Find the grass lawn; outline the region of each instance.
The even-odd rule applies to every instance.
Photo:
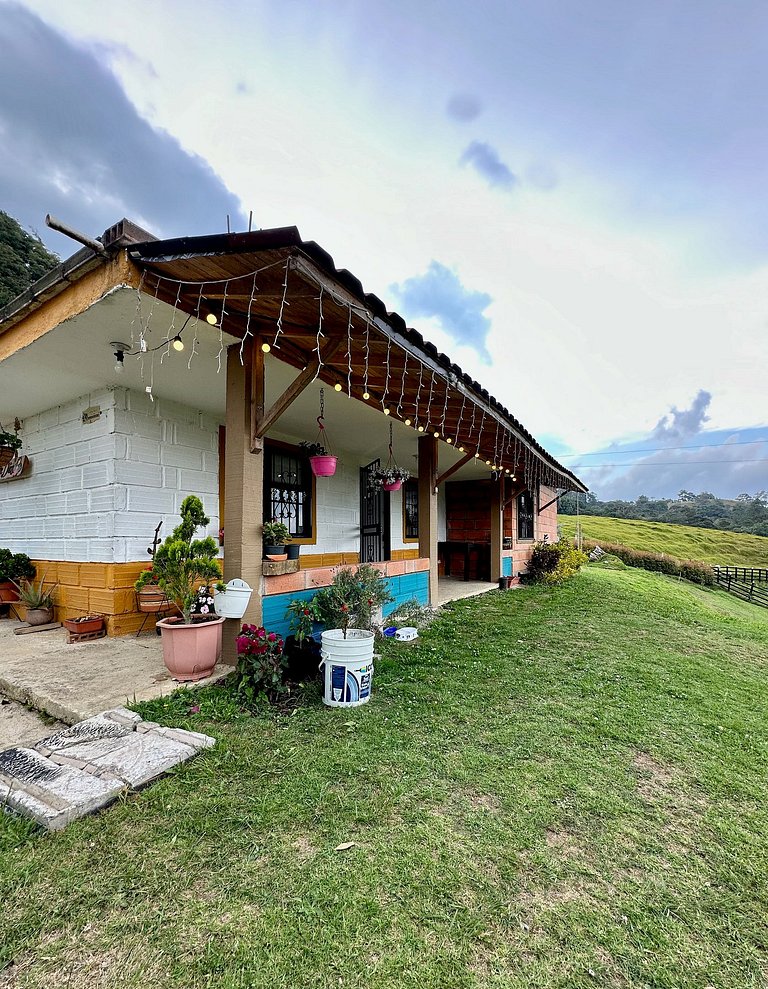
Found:
[[[663,553],[682,559],[700,560],[711,564],[753,567],[768,567],[768,537],[695,527],[628,519],[620,519],[581,515],[582,536],[593,540],[619,543],[635,549]],[[557,520],[565,536],[575,535],[576,517],[560,515]]]
[[[185,700],[142,705],[144,715],[213,733],[219,746],[137,795],[56,835],[39,835],[19,820],[0,819],[0,987],[82,987],[360,987],[546,989],[557,987],[765,987],[768,974],[768,613],[726,596],[642,571],[591,568],[563,588],[492,592],[447,608],[414,645],[385,644],[371,705],[353,710],[324,710],[314,694],[291,717],[239,716],[221,687],[202,692],[200,714],[188,715]]]

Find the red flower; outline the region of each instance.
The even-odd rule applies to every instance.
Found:
[[[275,633],[269,633],[267,637],[270,642],[272,642],[276,641],[277,637]]]
[[[246,635],[237,636],[236,643],[238,655],[248,652],[251,646],[251,638]]]
[[[340,610],[344,612],[348,611],[348,607],[346,604],[342,604]]]
[[[310,613],[308,609],[304,609],[303,614],[303,615],[308,616]]]

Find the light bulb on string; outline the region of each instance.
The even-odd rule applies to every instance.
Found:
[[[213,326],[217,325],[218,320],[215,314],[211,312],[209,312],[206,317],[207,323]]]
[[[341,392],[342,391],[342,387],[341,383],[337,382],[336,382],[334,386],[334,390],[337,392]]]
[[[172,341],[172,345],[175,350],[179,352],[184,350],[184,344],[181,336],[177,334]]]
[[[435,438],[439,438],[440,434],[439,431],[434,431],[433,435],[434,435]]]
[[[464,446],[459,446],[458,448],[459,452],[465,452],[465,450]]]
[[[404,421],[404,422],[406,426],[410,426],[412,422],[410,418],[406,418]]]
[[[383,412],[385,416],[389,416],[391,410],[388,408],[384,408]]]
[[[418,427],[418,431],[421,433],[425,432],[424,431],[424,426],[420,425]]]
[[[453,438],[449,437],[446,440],[447,445],[452,443],[452,439]]]
[[[363,394],[363,399],[367,401],[368,400],[370,399],[370,393],[367,391],[366,390]]]
[[[271,346],[268,342],[263,342],[261,345],[261,350],[265,353],[269,353],[271,350]]]

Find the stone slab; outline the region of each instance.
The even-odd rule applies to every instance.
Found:
[[[12,748],[0,752],[0,783],[4,784],[5,792],[4,801],[11,809],[30,817],[49,830],[58,830],[71,821],[101,808],[113,801],[125,787],[123,780],[98,778],[88,773],[66,766],[59,765],[32,749]]]
[[[43,720],[37,712],[28,709],[22,705],[4,698],[0,698],[0,750],[11,747],[20,746],[32,747],[41,739],[46,737],[64,725],[51,719]]]
[[[161,726],[151,722],[143,722],[140,716],[119,706],[56,732],[37,743],[36,749],[16,748],[0,751],[0,803],[33,819],[50,830],[59,829],[74,819],[105,806],[123,790],[139,788],[205,749],[215,745],[215,739],[205,734]]]

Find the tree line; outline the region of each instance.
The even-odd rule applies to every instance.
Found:
[[[662,522],[768,536],[768,491],[759,491],[754,494],[742,493],[734,499],[722,499],[709,492],[695,493],[682,489],[676,499],[653,499],[641,494],[635,501],[616,500],[600,501],[594,493],[579,494],[578,510],[581,514]],[[558,509],[561,514],[575,515],[577,508],[576,493],[570,492],[560,498]]]

